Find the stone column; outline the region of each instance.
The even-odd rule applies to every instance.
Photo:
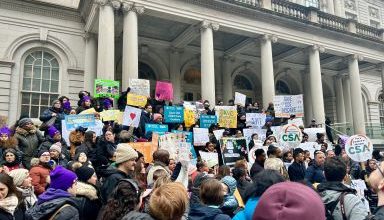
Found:
[[[356,134],[365,134],[366,132],[365,128],[364,115],[364,110],[362,98],[361,87],[359,72],[359,68],[358,61],[363,59],[362,58],[362,57],[358,55],[351,55],[348,60],[348,66],[350,81],[350,88],[354,88],[350,89],[351,97],[353,97],[351,100],[352,111],[353,119],[353,124],[354,130]]]
[[[340,123],[346,123],[345,104],[343,90],[342,76],[336,76],[335,79],[335,84],[336,100],[336,104],[337,122]]]
[[[87,33],[85,37],[85,53],[84,74],[84,89],[87,91],[91,92],[92,95],[94,91],[94,82],[96,78],[97,72],[97,41],[94,35]]]
[[[201,92],[203,100],[208,100],[211,106],[215,106],[215,82],[214,61],[214,54],[213,35],[213,31],[217,31],[219,28],[219,24],[211,22],[204,20],[201,25]]]
[[[325,125],[325,117],[324,102],[322,85],[321,68],[320,61],[320,57],[319,53],[324,51],[324,48],[321,47],[317,45],[314,45],[309,48],[308,53],[309,51],[309,64],[310,72],[309,76],[310,78],[310,83],[312,98],[313,115],[318,125],[320,123],[323,128]]]
[[[181,99],[182,101],[181,92],[181,78],[180,67],[181,69],[180,62],[180,55],[181,55],[180,51],[175,48],[171,48],[170,53],[170,81],[171,81],[173,85],[174,99],[174,103],[180,103]]]
[[[261,57],[261,70],[262,90],[263,106],[261,106],[265,109],[267,108],[269,103],[273,102],[273,98],[275,94],[274,71],[273,65],[272,44],[273,43],[277,41],[277,37],[270,35],[265,35],[260,39]]]
[[[222,69],[223,77],[223,101],[224,105],[227,105],[228,101],[232,99],[233,99],[233,86],[230,68],[230,57],[225,55],[222,59],[223,65],[222,64],[223,70]]]
[[[382,91],[384,95],[384,63],[381,63],[379,67],[380,67],[381,71],[381,77],[382,83],[381,81],[382,85]]]
[[[99,22],[98,45],[98,53],[97,74],[97,78],[114,80],[115,64],[115,59],[114,61],[115,53],[115,44],[114,13],[114,9],[120,8],[120,1],[116,0],[97,0],[96,3],[99,4]]]
[[[122,73],[122,89],[124,92],[129,85],[129,79],[137,79],[139,70],[138,69],[138,20],[137,15],[144,13],[144,7],[137,5],[131,2],[122,2],[122,8],[124,13],[123,36],[123,50]]]
[[[303,97],[304,101],[305,121],[305,126],[309,125],[313,117],[313,110],[312,103],[311,90],[309,82],[310,78],[309,75],[308,70],[304,70],[302,71],[303,87]]]
[[[344,0],[334,0],[334,9],[335,15],[340,17],[344,18],[345,16]]]
[[[347,124],[348,122],[349,126],[352,126],[353,122],[352,114],[351,99],[350,84],[350,80],[348,76],[344,78],[342,83],[343,85],[344,104],[345,108],[346,122]]]

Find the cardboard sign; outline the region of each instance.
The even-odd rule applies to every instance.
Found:
[[[164,124],[145,124],[145,131],[146,133],[150,132],[157,133],[160,135],[162,135],[166,133],[167,131],[168,133],[168,125]]]
[[[127,98],[127,105],[129,105],[141,107],[145,107],[145,106],[147,103],[147,98],[146,96],[138,95],[132,93],[128,93]]]
[[[348,139],[346,144],[345,145],[345,150],[348,156],[353,160],[357,162],[364,162],[372,158],[373,145],[371,141],[367,136],[363,135],[353,135]]]
[[[195,124],[196,120],[195,115],[196,117],[194,109],[187,107],[189,108],[184,108],[184,119],[185,127],[189,128],[190,127]]]
[[[139,126],[142,110],[140,109],[129,106],[126,106],[123,117],[123,122],[122,124],[126,126],[132,126],[136,128]]]
[[[221,147],[223,160],[224,164],[230,166],[234,166],[235,162],[241,158],[242,157],[248,159],[248,149],[246,145],[246,140],[243,138],[222,138],[220,141],[220,145]]]
[[[206,143],[209,142],[209,132],[207,128],[193,128],[193,132],[194,146],[205,146]]]
[[[301,131],[298,126],[292,124],[288,124],[283,127],[278,140],[281,146],[282,147],[286,150],[288,150],[296,147],[301,143],[302,139],[302,135]]]
[[[86,114],[92,114],[96,113],[96,110],[94,108],[90,108],[88,109],[83,111],[79,113],[79,115]]]
[[[129,81],[130,93],[143,96],[150,97],[150,82],[149,80],[141,79],[130,79]]]
[[[182,133],[166,133],[168,134],[161,135],[159,138],[159,148],[162,149],[166,150],[170,153],[170,157],[172,158],[176,158],[178,153],[179,142],[185,142],[185,138]]]
[[[80,126],[86,128],[91,127],[95,125],[95,119],[94,114],[84,114],[80,115],[66,115],[65,118],[66,129],[69,130],[73,130]]]
[[[237,105],[243,106],[244,108],[246,101],[246,95],[243,94],[238,92],[235,92],[235,100],[234,104]]]
[[[173,88],[172,83],[167,82],[157,81],[156,84],[155,99],[158,100],[163,101],[161,100],[166,100],[170,101],[173,100]]]
[[[214,130],[213,132],[216,139],[216,140],[220,140],[222,137],[225,130],[224,129],[220,129],[218,130]]]
[[[265,124],[266,118],[266,114],[258,113],[246,113],[246,124],[247,126],[251,126],[253,128],[259,128],[261,129]]]
[[[130,146],[134,149],[138,151],[144,155],[144,159],[145,163],[152,163],[153,161],[153,152],[155,152],[157,150],[158,146],[153,144],[152,142],[138,142],[134,143],[129,143]]]
[[[252,139],[252,135],[254,134],[257,134],[258,136],[258,140],[262,142],[264,142],[266,138],[266,129],[255,129],[249,128],[251,129],[243,129],[243,133],[245,140],[246,138],[247,147]]]
[[[200,115],[200,127],[203,128],[209,128],[212,124],[216,124],[217,122],[217,116],[215,115]]]
[[[229,128],[237,128],[237,111],[236,106],[220,106],[220,108],[216,108],[216,114],[218,118],[218,122],[220,127]]]
[[[100,112],[100,119],[103,121],[116,121],[118,119],[120,112],[119,110],[108,110]]]
[[[296,117],[304,117],[303,99],[303,95],[299,95],[294,95],[278,96],[274,96],[273,102],[274,104],[275,113],[275,117],[284,118],[289,118],[291,114],[292,115],[296,115]]]
[[[102,97],[107,97],[118,98],[119,96],[120,86],[119,81],[109,80],[99,79],[95,79],[94,96],[95,98]]]
[[[218,165],[219,163],[218,153],[213,152],[209,152],[199,151],[200,156],[202,160],[203,161],[207,162],[208,166],[208,167],[212,167]]]
[[[184,119],[184,108],[181,106],[164,106],[164,115],[165,123],[183,123]]]

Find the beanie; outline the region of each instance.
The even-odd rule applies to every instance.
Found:
[[[261,196],[253,216],[253,220],[267,220],[271,219],[278,220],[293,220],[302,219],[321,220],[325,220],[325,210],[324,205],[319,195],[313,190],[303,184],[292,182],[281,182],[283,183],[278,183],[272,186]]]
[[[116,164],[120,164],[126,161],[136,158],[138,158],[138,153],[128,144],[118,144],[116,150]]]
[[[83,182],[87,182],[92,176],[95,172],[95,170],[94,169],[87,166],[83,166],[75,170],[75,172],[77,176],[79,181]]]
[[[41,150],[38,152],[38,157],[40,158],[41,157],[43,153],[49,153],[49,151],[47,150],[43,150],[45,149]]]
[[[29,175],[29,171],[26,169],[25,169],[19,168],[21,169],[16,169],[9,172],[9,177],[10,175],[13,179],[14,184],[17,186],[21,186],[23,182]]]
[[[235,191],[237,187],[237,181],[231,176],[226,176],[222,178],[221,181],[223,183],[226,185],[227,185],[228,189],[229,190],[228,195],[233,195],[233,194]]]
[[[51,146],[49,149],[49,151],[55,150],[60,153],[61,153],[62,149],[61,144],[60,142],[57,142],[52,145]]]
[[[57,100],[53,100],[51,104],[52,104],[52,108],[56,103],[61,103],[60,100],[56,99]]]
[[[77,179],[77,178],[76,174],[69,170],[68,170],[61,166],[57,166],[50,174],[51,183],[50,184],[50,188],[56,189],[60,189],[66,191],[70,188]]]
[[[90,101],[92,99],[88,96],[84,96],[82,99],[82,102]]]
[[[61,133],[53,126],[49,126],[48,129],[48,134],[51,138],[55,138],[54,137],[57,133]]]
[[[1,128],[0,131],[0,135],[5,134],[9,137],[11,133],[11,130],[6,126],[5,126]]]
[[[20,119],[18,123],[18,126],[23,127],[28,123],[32,123],[33,125],[33,121],[29,118],[22,118],[24,119]]]

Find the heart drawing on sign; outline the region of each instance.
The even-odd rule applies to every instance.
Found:
[[[130,113],[130,116],[131,120],[135,120],[133,119],[137,116],[136,115],[135,113]]]

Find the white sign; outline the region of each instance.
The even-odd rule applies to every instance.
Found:
[[[262,143],[261,145],[257,144],[253,147],[253,148],[249,150],[248,156],[249,162],[251,165],[254,164],[256,158],[255,153],[256,150],[259,149],[263,149],[265,153],[267,153],[268,147],[269,146],[262,146]]]
[[[235,100],[234,104],[237,105],[243,106],[244,108],[246,101],[246,95],[243,94],[238,92],[235,92]]]
[[[321,149],[321,145],[317,144],[317,142],[304,142],[306,143],[301,143],[296,147],[299,148],[300,148],[305,151],[306,150],[307,150],[311,153],[310,154],[311,159],[314,159],[314,153],[316,150],[320,150]]]
[[[266,114],[258,113],[246,113],[246,124],[247,126],[251,126],[253,128],[259,128],[261,129],[265,124],[266,118]]]
[[[291,149],[296,147],[301,143],[302,139],[302,135],[301,131],[297,126],[292,124],[288,124],[283,127],[279,137],[279,141],[282,147],[286,150]]]
[[[150,84],[149,80],[141,79],[130,79],[129,82],[130,92],[134,94],[141,95],[143,96],[150,97]]]
[[[207,162],[208,166],[211,167],[219,164],[218,153],[213,152],[209,152],[199,151],[200,156],[202,160]]]
[[[288,124],[293,124],[297,126],[304,126],[304,123],[302,118],[295,118],[291,120],[288,120]]]
[[[132,126],[136,128],[139,126],[141,115],[142,110],[140,109],[129,106],[126,106],[123,117],[123,122],[122,124],[126,126]]]
[[[246,140],[247,145],[247,147],[252,139],[252,135],[254,134],[257,134],[258,136],[258,140],[261,140],[259,141],[264,142],[266,138],[266,129],[255,129],[249,128],[251,129],[243,129],[243,134]]]
[[[317,139],[317,133],[324,133],[325,135],[325,128],[305,128],[304,131],[307,135],[308,133],[308,142],[315,142]]]
[[[274,101],[273,99],[275,113],[275,117],[282,118],[289,118],[291,114],[292,115],[296,115],[296,117],[304,117],[303,99],[303,95],[290,95],[286,96],[274,96]]]
[[[194,146],[205,146],[208,141],[209,143],[209,132],[208,128],[193,128],[193,134],[194,142]]]
[[[216,139],[216,140],[220,140],[222,137],[225,130],[224,129],[220,129],[218,130],[214,130],[213,133]]]
[[[345,150],[348,156],[353,160],[357,162],[364,162],[372,158],[372,156],[373,146],[371,141],[367,136],[363,135],[353,135],[348,139],[346,144],[345,145]]]

